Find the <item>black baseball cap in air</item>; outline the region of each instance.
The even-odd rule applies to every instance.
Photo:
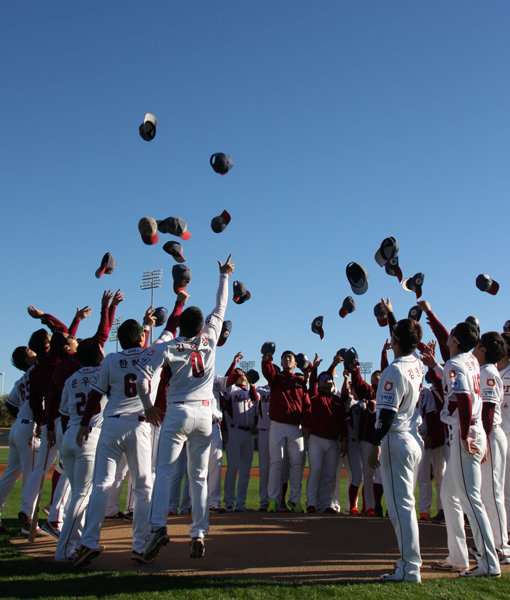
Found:
[[[417,321],[419,321],[422,315],[422,311],[419,306],[416,305],[410,308],[408,315],[408,318]]]
[[[144,117],[144,121],[139,127],[139,132],[141,137],[146,141],[152,141],[156,135],[156,131],[157,121],[156,116],[150,113],[146,113]]]
[[[260,377],[259,373],[255,369],[251,369],[246,372],[246,377],[249,383],[253,385],[259,381]]]
[[[356,308],[356,303],[354,299],[350,296],[349,296],[344,299],[342,306],[339,311],[339,314],[341,318],[345,318],[346,315],[352,313]]]
[[[388,237],[383,240],[380,247],[377,251],[375,255],[375,259],[377,263],[381,267],[385,265],[387,261],[398,256],[399,248],[399,244],[397,240],[393,237]]]
[[[381,301],[374,306],[374,310],[373,311],[378,323],[381,327],[388,325],[388,320],[387,311]]]
[[[302,371],[307,370],[310,366],[310,362],[308,358],[305,354],[299,352],[296,356],[296,363],[298,368]]]
[[[101,261],[100,267],[96,270],[95,275],[96,278],[100,278],[104,274],[111,274],[114,270],[116,265],[116,261],[114,257],[111,253],[107,252],[104,255]]]
[[[422,293],[422,287],[425,275],[422,273],[416,273],[413,277],[406,278],[401,284],[404,290],[411,292],[415,292],[417,300],[421,297]]]
[[[233,166],[233,163],[229,155],[222,153],[213,153],[210,158],[210,164],[214,171],[219,174],[224,175],[230,171]]]
[[[275,351],[276,351],[276,347],[275,343],[270,341],[265,341],[267,342],[264,342],[261,348],[261,354],[264,355],[274,355]]]
[[[481,291],[486,292],[492,295],[496,295],[499,290],[500,285],[487,274],[479,274],[476,279],[476,287]]]
[[[354,347],[350,347],[352,348],[347,349],[345,353],[344,360],[344,367],[345,369],[349,369],[349,368],[353,362],[353,361],[358,359],[358,356],[356,351]]]
[[[225,209],[219,216],[215,216],[211,221],[211,229],[216,233],[220,233],[224,231],[229,223],[231,219],[230,215]]]
[[[222,325],[222,329],[220,333],[220,335],[218,339],[217,346],[223,346],[227,340],[232,330],[232,322],[229,320],[224,320]]]
[[[167,321],[168,317],[168,310],[164,307],[160,306],[162,307],[157,307],[154,311],[154,315],[156,319],[155,326],[158,327],[162,325]]]
[[[182,264],[177,264],[172,267],[173,287],[174,291],[176,294],[185,289],[191,280],[191,270],[186,266]]]
[[[469,315],[471,316],[466,317],[465,322],[469,323],[476,327],[478,330],[479,332],[480,328],[480,322],[478,317],[473,315]]]
[[[158,230],[162,233],[174,235],[184,240],[188,240],[191,236],[191,234],[187,228],[187,223],[182,219],[178,217],[169,217],[165,219],[157,221]]]
[[[318,316],[312,321],[311,328],[312,332],[315,333],[319,335],[321,340],[322,340],[324,336],[323,325],[323,316]]]
[[[163,250],[169,254],[174,257],[175,261],[179,263],[185,262],[186,259],[184,258],[182,245],[176,241],[167,241],[163,246]]]
[[[237,304],[241,304],[245,302],[251,298],[251,293],[247,289],[245,284],[241,281],[233,281],[233,301]]]
[[[403,277],[402,272],[399,265],[398,256],[388,260],[385,265],[385,270],[388,275],[397,277],[398,281],[401,282]]]
[[[352,262],[347,265],[346,270],[346,274],[353,293],[360,295],[364,294],[368,288],[368,280],[369,278],[368,273],[364,266],[356,262]]]

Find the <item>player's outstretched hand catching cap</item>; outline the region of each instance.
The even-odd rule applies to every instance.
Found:
[[[375,255],[375,259],[378,265],[382,267],[386,264],[389,260],[398,256],[399,248],[399,244],[397,240],[393,237],[388,237],[383,240],[380,247],[377,251]]]
[[[419,321],[422,315],[422,311],[420,307],[416,305],[410,308],[408,315],[408,318],[417,321]]]
[[[181,263],[185,262],[186,259],[183,255],[183,250],[182,246],[179,242],[175,241],[167,241],[163,246],[163,250],[169,254],[174,258],[176,262]]]
[[[156,131],[157,121],[156,116],[150,113],[145,113],[144,120],[139,127],[139,132],[141,137],[146,141],[152,141],[156,135]]]
[[[219,215],[214,217],[211,221],[211,229],[216,233],[220,233],[224,231],[230,222],[231,218],[230,214],[225,210]]]
[[[185,265],[181,264],[177,264],[172,267],[173,287],[174,291],[176,294],[184,290],[188,285],[191,281],[191,270]]]
[[[188,240],[191,236],[191,234],[188,230],[186,221],[178,217],[169,217],[165,219],[157,221],[157,225],[158,229],[161,233],[174,235],[184,240]]]
[[[353,346],[345,351],[344,360],[344,369],[349,370],[355,361],[358,361],[358,356],[357,352]]]
[[[251,298],[251,293],[247,289],[245,284],[241,281],[233,281],[233,301],[237,304],[241,304],[245,302]]]
[[[111,274],[114,270],[116,265],[116,261],[114,257],[111,253],[107,252],[104,255],[101,261],[100,267],[96,270],[95,275],[96,278],[100,278],[104,274]]]
[[[339,311],[339,314],[341,318],[345,318],[346,315],[352,313],[356,308],[356,303],[353,297],[351,296],[347,296],[344,300],[342,306]]]
[[[144,217],[139,220],[138,229],[144,243],[148,245],[152,245],[157,243],[159,239],[157,223],[155,219],[151,217]]]
[[[233,168],[233,164],[232,160],[230,156],[224,153],[213,153],[210,158],[210,164],[214,171],[219,174],[224,175],[229,172]]]
[[[323,321],[324,317],[323,316],[319,316],[315,318],[314,318],[312,322],[311,327],[312,332],[319,335],[321,340],[324,338]]]
[[[385,270],[388,275],[397,277],[398,281],[402,282],[403,275],[399,265],[398,257],[394,257],[387,261],[385,265]]]
[[[382,302],[378,302],[374,307],[374,315],[377,319],[379,326],[383,327],[387,325],[388,325],[388,319],[387,312]]]
[[[421,297],[422,293],[422,286],[424,281],[424,277],[425,277],[423,273],[417,273],[412,277],[404,279],[401,284],[404,290],[411,292],[415,292],[417,300]]]
[[[264,356],[270,355],[273,356],[276,350],[276,346],[274,342],[269,341],[265,341],[267,342],[264,342],[261,348],[261,354]]]
[[[499,290],[500,285],[487,274],[479,274],[476,279],[476,287],[481,291],[486,292],[492,295],[496,295]]]
[[[361,295],[365,293],[368,288],[368,284],[369,276],[367,271],[364,266],[360,264],[355,262],[350,262],[346,267],[346,275],[352,290],[356,295]]]
[[[224,320],[222,325],[222,329],[220,333],[220,335],[218,339],[217,346],[223,346],[226,342],[232,330],[232,322],[229,320]]]

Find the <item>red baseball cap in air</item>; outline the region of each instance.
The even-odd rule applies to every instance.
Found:
[[[111,274],[114,270],[116,265],[116,261],[111,253],[107,252],[104,255],[101,261],[100,267],[96,270],[95,274],[96,278],[100,278],[104,274]]]
[[[356,308],[356,303],[353,297],[349,296],[344,299],[342,306],[339,311],[339,314],[341,318],[345,318],[346,315],[352,313]]]
[[[479,290],[486,292],[492,295],[496,295],[499,290],[500,285],[487,274],[479,274],[476,279],[476,285]]]

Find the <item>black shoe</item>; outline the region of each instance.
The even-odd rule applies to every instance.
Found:
[[[374,509],[374,517],[383,517],[383,509],[381,505],[377,505]]]
[[[124,520],[126,517],[126,515],[120,511],[115,514],[116,515],[109,516],[105,516],[105,519],[108,520]]]
[[[204,539],[199,537],[192,538],[191,547],[191,551],[190,558],[203,558],[205,554],[205,546]]]
[[[445,519],[443,510],[441,509],[436,515],[431,518],[431,521],[435,523],[443,523]]]

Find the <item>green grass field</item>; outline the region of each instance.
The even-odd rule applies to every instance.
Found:
[[[427,599],[448,600],[507,600],[510,595],[510,575],[505,575],[499,580],[481,580],[443,579],[425,580],[423,585],[366,583],[331,585],[333,584],[263,582],[259,580],[194,577],[175,577],[144,574],[136,571],[125,572],[74,571],[68,566],[29,558],[17,553],[8,542],[9,536],[0,534],[0,597],[25,599],[36,598],[97,598],[123,600],[131,600],[160,598],[193,600],[216,599],[251,599],[294,600],[302,598],[308,600],[354,599],[387,600],[423,600]],[[20,501],[21,485],[18,481],[3,510],[2,521],[14,534],[18,529],[17,513]],[[250,480],[247,506],[255,509],[258,505],[258,480]],[[50,482],[46,481],[41,504],[46,505],[50,496]],[[345,543],[349,540],[339,540],[339,544]],[[0,453],[0,463],[5,460]],[[345,488],[341,495],[345,498]]]

